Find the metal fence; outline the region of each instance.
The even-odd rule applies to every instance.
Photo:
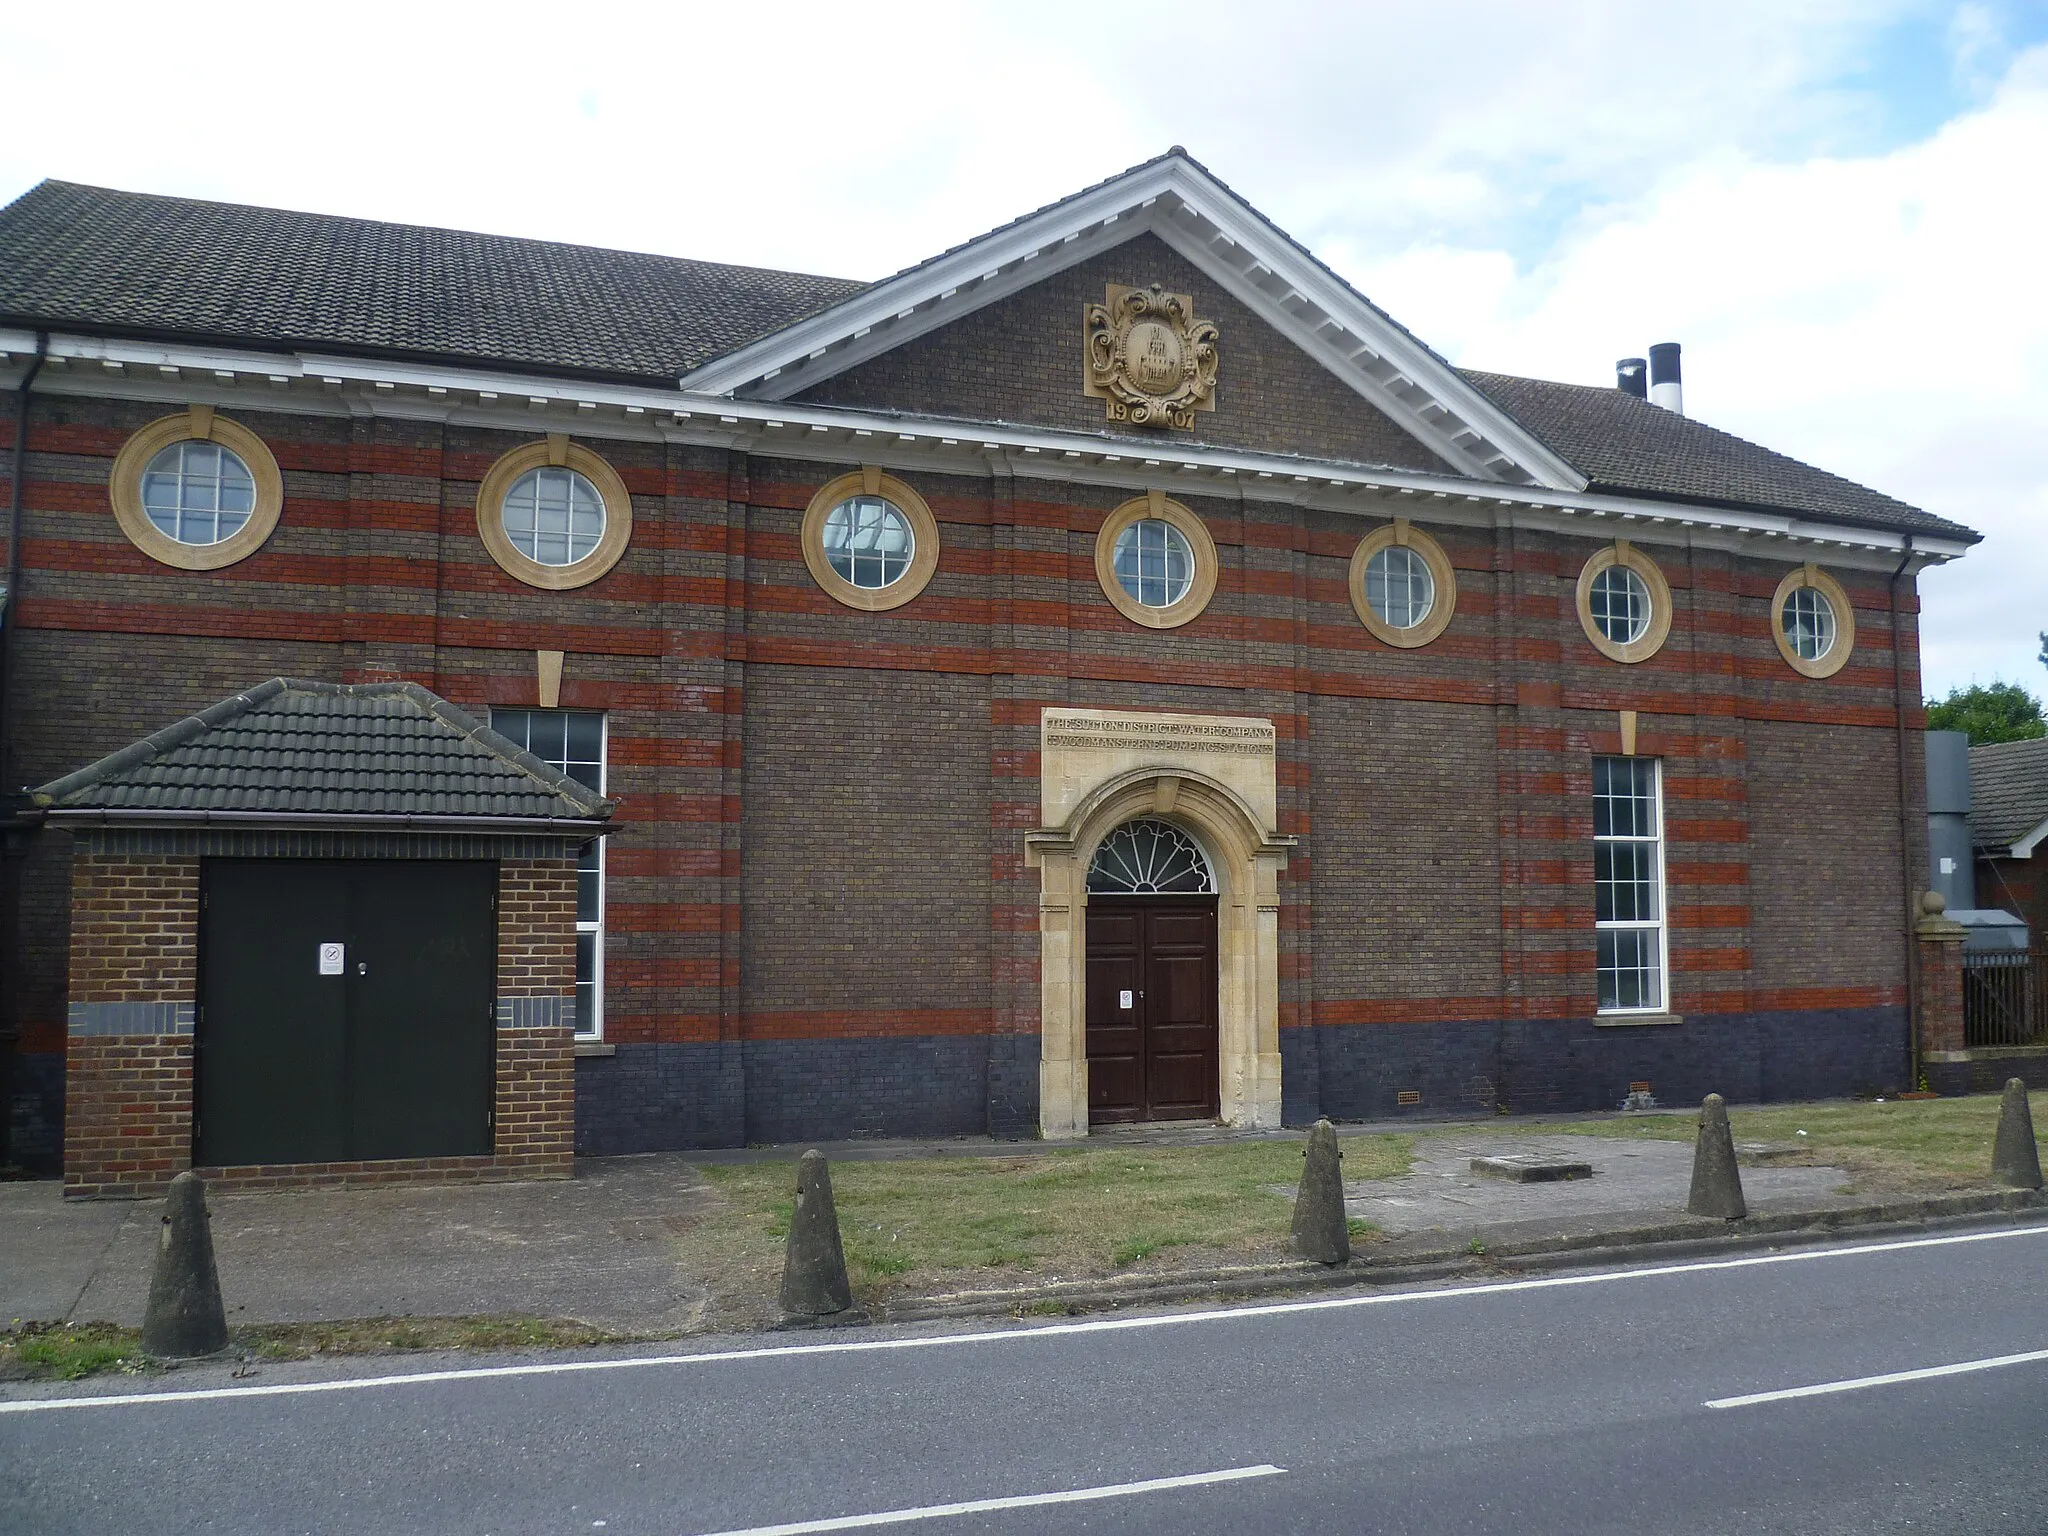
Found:
[[[2048,1045],[2048,948],[2038,941],[2031,950],[1964,955],[1963,961],[1963,988],[1965,1043],[1969,1048]]]

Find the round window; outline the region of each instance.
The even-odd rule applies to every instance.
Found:
[[[1822,660],[1834,646],[1836,635],[1835,611],[1827,595],[1817,587],[1806,586],[1787,593],[1781,607],[1780,620],[1785,640],[1800,659],[1810,662]]]
[[[212,441],[187,440],[165,447],[150,460],[141,478],[142,503],[151,525],[182,545],[207,546],[225,541],[246,526],[255,509],[257,488],[247,464],[231,450]]]
[[[936,572],[941,554],[940,529],[932,510],[913,486],[873,465],[837,476],[817,489],[805,510],[799,534],[802,556],[813,579],[836,603],[864,612],[886,612],[910,603],[922,593]]]
[[[1771,597],[1771,636],[1784,662],[1803,676],[1820,680],[1833,676],[1849,662],[1857,638],[1853,602],[1838,580],[1815,565],[1808,564],[1788,572]]]
[[[1652,617],[1652,600],[1648,586],[1636,571],[1625,565],[1615,564],[1601,571],[1594,577],[1588,595],[1588,606],[1594,623],[1605,638],[1616,645],[1630,645],[1643,638],[1650,628]]]
[[[828,512],[822,528],[822,542],[827,561],[837,575],[858,589],[875,590],[890,586],[902,579],[914,560],[916,541],[910,521],[899,507],[879,496],[861,495],[842,500]]]
[[[549,466],[532,469],[519,476],[505,494],[501,510],[506,535],[519,553],[545,567],[566,567],[588,558],[597,550],[606,526],[605,500],[591,480],[572,468]]]
[[[1371,529],[1360,541],[1350,559],[1347,585],[1352,608],[1369,632],[1383,644],[1399,648],[1416,648],[1430,644],[1446,630],[1454,614],[1458,595],[1456,575],[1441,544],[1404,518]]]
[[[1669,636],[1674,610],[1670,585],[1655,561],[1625,540],[1617,539],[1609,546],[1596,549],[1581,569],[1575,593],[1576,610],[1584,633],[1596,651],[1618,664],[1634,665],[1648,660],[1659,652]]]
[[[1426,560],[1415,548],[1390,545],[1374,553],[1367,564],[1365,580],[1367,603],[1382,622],[1397,630],[1409,630],[1423,623],[1429,616],[1435,601],[1435,582]]]
[[[1149,608],[1167,608],[1185,598],[1194,582],[1195,554],[1185,535],[1168,521],[1146,517],[1132,523],[1117,536],[1113,557],[1115,574],[1121,587],[1132,599]]]
[[[119,450],[110,471],[108,491],[116,523],[130,542],[155,562],[181,571],[222,570],[258,552],[277,528],[283,505],[283,483],[275,458],[257,433],[203,405],[192,405],[184,412],[158,419],[134,432]]]

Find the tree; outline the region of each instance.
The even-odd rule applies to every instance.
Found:
[[[1927,724],[1929,730],[1959,730],[1967,733],[1972,746],[2038,738],[2048,735],[2041,702],[2020,685],[1999,682],[1962,689],[1952,689],[1944,700],[1929,703]]]

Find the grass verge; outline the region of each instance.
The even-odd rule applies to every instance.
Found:
[[[229,1353],[247,1360],[299,1360],[321,1355],[353,1355],[435,1350],[581,1347],[618,1341],[621,1336],[574,1321],[518,1317],[456,1317],[448,1318],[384,1318],[308,1324],[254,1325],[231,1328]],[[145,1373],[159,1368],[142,1353],[139,1330],[103,1323],[31,1323],[0,1335],[0,1380],[75,1380],[108,1372]]]
[[[1904,1189],[1943,1189],[1987,1186],[2000,1101],[1998,1095],[1975,1095],[1934,1100],[1851,1102],[1729,1109],[1731,1129],[1737,1143],[1761,1144],[1771,1161],[1842,1167],[1874,1187]],[[1697,1111],[1636,1115],[1544,1126],[1545,1133],[1691,1141],[1696,1133]],[[2029,1100],[2037,1124],[2048,1107],[2048,1093],[2034,1093]]]
[[[862,1295],[1014,1277],[1083,1278],[1209,1256],[1279,1256],[1287,1246],[1291,1194],[1301,1175],[1302,1142],[1291,1140],[1207,1147],[1073,1148],[1038,1155],[840,1162],[833,1167],[834,1190],[851,1281]],[[778,1266],[793,1202],[794,1168],[781,1162],[703,1167],[726,1208],[687,1237],[691,1249],[722,1254],[726,1263],[766,1273]],[[1394,1177],[1410,1167],[1413,1137],[1389,1134],[1344,1138],[1345,1178],[1350,1181]],[[1369,1237],[1369,1225],[1354,1222],[1354,1231]]]

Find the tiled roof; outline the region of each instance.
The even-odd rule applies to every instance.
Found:
[[[1969,820],[1974,843],[1980,847],[2006,847],[2027,837],[2048,820],[2048,737],[1969,748],[1972,806]]]
[[[1462,375],[1579,470],[1596,490],[1742,507],[1786,510],[1822,519],[1976,542],[1979,536],[1967,528],[1639,398],[1617,388],[1584,386],[1465,370]]]
[[[860,282],[457,231],[124,192],[47,180],[0,211],[0,324],[461,362],[669,384],[685,372],[864,291]],[[1616,390],[1466,371],[1463,377],[1602,490],[1675,500],[1783,510],[1814,519],[1975,541],[1969,529]]]
[[[643,254],[190,199],[144,195],[49,180],[0,211],[0,318],[14,323],[355,353],[400,354],[671,383],[684,371],[863,289],[864,283]]]
[[[337,684],[277,678],[258,685],[33,792],[33,804],[47,810],[86,810],[441,817],[475,817],[589,821],[609,817],[613,804],[510,742],[416,683]]]

